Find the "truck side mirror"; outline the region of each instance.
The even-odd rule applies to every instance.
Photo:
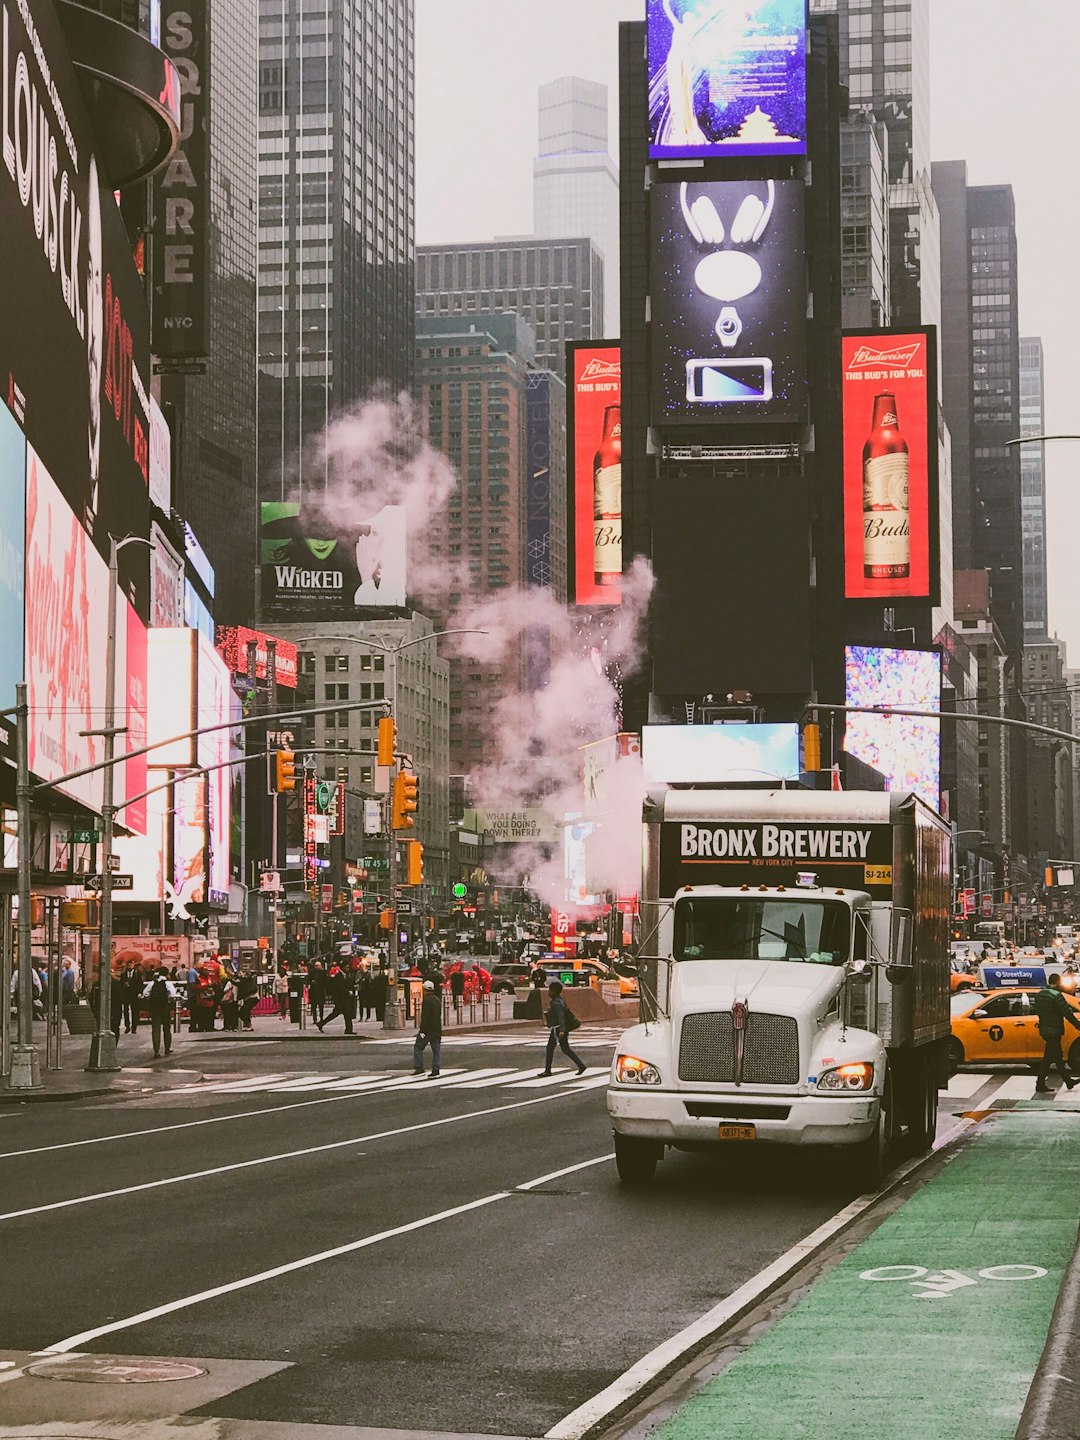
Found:
[[[907,983],[914,976],[914,966],[907,964],[890,964],[885,971],[887,980],[892,984],[900,984]]]
[[[864,984],[869,983],[872,977],[872,968],[866,960],[856,960],[851,963],[848,969],[848,976],[850,980]]]

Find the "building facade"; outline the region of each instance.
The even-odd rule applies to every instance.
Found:
[[[346,786],[346,832],[340,858],[343,864],[362,870],[364,857],[386,860],[386,838],[363,834],[363,801],[380,798],[375,789],[375,763],[378,720],[391,712],[397,724],[397,751],[409,755],[420,778],[420,803],[410,837],[423,843],[426,896],[437,908],[446,900],[449,839],[448,821],[449,662],[439,657],[433,620],[414,611],[409,617],[343,623],[276,625],[277,637],[298,644],[298,703],[308,706],[371,701],[368,708],[299,717],[294,727],[296,750],[313,761],[318,778]],[[371,866],[365,890],[374,889],[383,873],[382,863]]]
[[[308,448],[330,419],[381,386],[396,392],[411,388],[413,352],[414,140],[414,0],[347,0],[342,8],[300,0],[259,0],[259,493],[264,500],[292,498],[327,478]]]
[[[1068,860],[1074,856],[1073,782],[1073,745],[1067,741],[1033,733],[1028,736],[1028,845],[1037,869],[1045,865],[1045,859]],[[1069,686],[1065,643],[1054,637],[1025,645],[1023,665],[1024,694],[1028,721],[1060,731],[1073,733],[1072,698]]]
[[[603,312],[604,338],[617,338],[619,329],[619,172],[610,156],[608,136],[608,94],[606,86],[576,77],[563,77],[539,88],[539,148],[534,163],[534,233],[539,239],[579,235],[589,236],[600,252],[604,267],[605,297]]]
[[[535,354],[532,331],[518,315],[483,315],[472,320],[434,319],[419,323],[417,338],[417,378],[425,439],[448,457],[461,479],[443,514],[431,523],[431,554],[444,565],[449,581],[446,615],[439,617],[448,626],[467,624],[469,606],[490,595],[528,584],[527,535],[529,469],[527,451],[529,389]],[[519,656],[516,663],[480,662],[460,657],[451,662],[449,736],[451,771],[466,777],[497,759],[500,743],[491,718],[500,697],[520,690],[527,680],[527,657]]]
[[[424,247],[417,250],[416,311],[418,326],[426,327],[428,321],[462,317],[472,320],[479,316],[517,314],[533,332],[537,367],[551,371],[565,382],[565,346],[568,341],[602,337],[605,311],[604,263],[599,249],[588,236]]]
[[[1048,631],[1045,443],[1040,441],[1020,447],[1023,560],[1023,624],[1026,643],[1046,639]],[[1045,434],[1044,364],[1042,341],[1036,337],[1020,337],[1020,435],[1027,438]]]

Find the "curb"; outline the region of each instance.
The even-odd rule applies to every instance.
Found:
[[[33,1090],[20,1090],[0,1089],[0,1105],[59,1103],[81,1100],[119,1092],[119,1086],[106,1086],[74,1090],[50,1091],[44,1088]]]
[[[1080,1255],[1080,1235],[1077,1246],[1066,1270],[1051,1321],[1048,1336],[1021,1417],[1015,1440],[1075,1440],[1077,1433],[1076,1399],[1080,1394]]]

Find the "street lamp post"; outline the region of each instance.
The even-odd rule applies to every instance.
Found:
[[[384,1013],[384,1028],[389,1030],[398,1029],[397,998],[398,933],[397,890],[397,843],[393,825],[392,798],[388,798],[386,831],[388,836],[388,880],[391,921],[388,952],[388,980],[386,1005]],[[293,643],[300,644],[319,642],[358,644],[389,656],[391,661],[390,692],[388,703],[390,715],[396,719],[397,685],[397,657],[405,648],[451,635],[487,635],[488,631],[470,627],[446,629],[408,638],[392,646],[361,636],[339,635],[309,635],[297,637]]]
[[[99,733],[104,738],[105,762],[102,778],[102,864],[100,898],[99,985],[97,1028],[92,1038],[87,1070],[93,1072],[113,1072],[119,1069],[116,1056],[116,1040],[111,1023],[112,955],[112,857],[115,816],[114,796],[115,746],[116,734],[126,732],[126,725],[117,730],[115,710],[118,555],[121,549],[132,543],[151,545],[149,540],[139,536],[129,535],[119,541],[110,535],[108,608],[106,657],[106,693],[104,727]]]

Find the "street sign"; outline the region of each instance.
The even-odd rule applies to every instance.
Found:
[[[413,912],[413,905],[411,901],[403,901],[399,900],[396,905],[396,910],[399,915],[411,915]]]
[[[133,874],[114,873],[111,878],[112,882],[112,889],[118,891],[130,891],[134,889],[134,879]],[[103,877],[99,875],[87,876],[84,882],[86,888],[95,891],[100,891],[103,887]]]
[[[99,841],[101,837],[100,832],[93,830],[77,830],[70,832],[69,838],[72,843],[81,844],[95,843]]]

